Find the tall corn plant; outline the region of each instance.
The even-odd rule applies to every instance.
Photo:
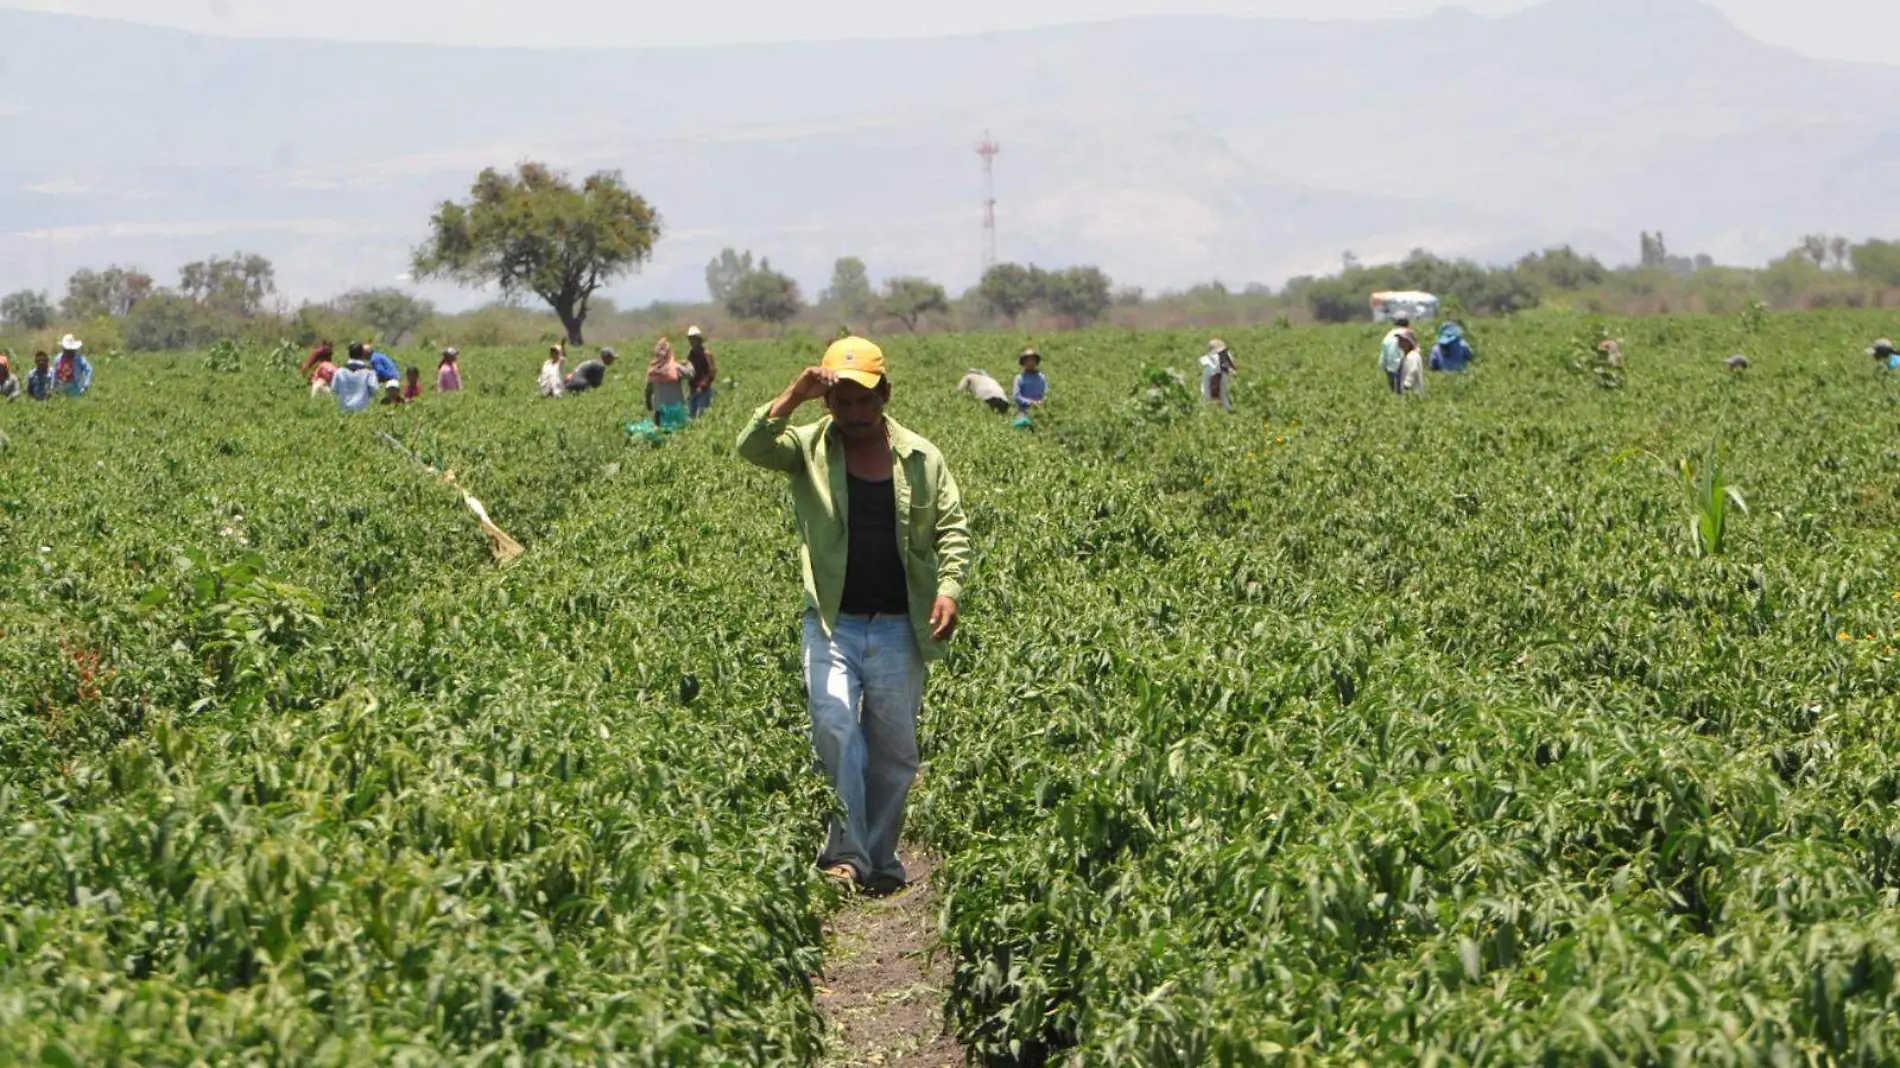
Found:
[[[1631,450],[1619,455],[1614,462],[1617,466],[1628,459],[1643,456],[1657,462],[1661,473],[1676,480],[1682,488],[1689,506],[1688,530],[1690,542],[1700,558],[1725,554],[1730,505],[1748,515],[1748,506],[1740,489],[1729,484],[1723,471],[1719,447],[1711,443],[1700,464],[1687,457],[1678,459],[1672,466],[1646,450]]]
[[[1746,501],[1740,490],[1727,482],[1723,472],[1719,448],[1712,444],[1707,451],[1699,468],[1686,457],[1677,462],[1677,475],[1688,496],[1692,514],[1689,522],[1691,539],[1700,558],[1725,554],[1728,525],[1729,506],[1734,504],[1745,516],[1748,512]]]

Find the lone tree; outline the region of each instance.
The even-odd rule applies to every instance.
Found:
[[[709,262],[705,274],[709,293],[715,303],[724,303],[730,299],[740,282],[748,275],[764,265],[755,266],[752,254],[749,250],[742,255],[731,248],[724,248],[718,257]]]
[[[1005,263],[993,266],[984,273],[977,288],[977,294],[993,314],[1001,316],[1013,323],[1020,315],[1043,298],[1047,275],[1037,268]]]
[[[885,291],[879,303],[882,311],[903,323],[909,332],[915,332],[922,317],[930,312],[947,313],[949,309],[946,293],[942,286],[921,277],[904,276],[890,279],[885,283]]]
[[[156,292],[155,280],[143,271],[114,265],[101,271],[82,269],[73,274],[68,282],[66,295],[61,303],[61,314],[70,320],[78,321],[108,316],[123,318],[140,302]]]
[[[1852,248],[1850,255],[1853,270],[1860,278],[1888,286],[1900,285],[1900,243],[1874,239]]]
[[[469,287],[496,283],[506,297],[531,292],[546,302],[560,319],[571,344],[584,344],[582,329],[593,294],[615,278],[636,269],[648,259],[660,233],[660,217],[642,197],[627,188],[619,171],[602,171],[589,176],[578,189],[566,176],[541,163],[525,162],[513,176],[488,168],[475,179],[469,203],[444,202],[431,220],[431,238],[413,253],[415,278],[447,278]]]
[[[771,269],[768,261],[762,259],[757,268],[744,275],[735,285],[725,302],[728,311],[737,318],[762,321],[782,326],[796,315],[802,306],[802,300],[796,282],[789,277]]]
[[[1045,299],[1051,311],[1070,320],[1078,327],[1086,327],[1101,317],[1112,304],[1112,286],[1108,277],[1098,268],[1091,266],[1081,266],[1050,274],[1045,287]]]
[[[381,333],[383,344],[394,345],[434,314],[434,304],[392,288],[351,291],[335,299],[333,306],[338,312],[375,328]]]
[[[853,318],[860,318],[873,308],[875,296],[864,261],[856,257],[842,257],[835,262],[830,286],[820,294],[819,303],[836,309]]]
[[[27,330],[40,330],[51,326],[54,318],[54,308],[50,298],[44,291],[22,290],[0,298],[0,323],[13,328]]]
[[[244,318],[252,318],[264,312],[266,299],[276,292],[274,268],[270,260],[260,255],[239,251],[227,258],[218,256],[186,264],[180,270],[179,292],[192,301],[212,310]]]

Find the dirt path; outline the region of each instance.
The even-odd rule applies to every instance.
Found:
[[[948,977],[948,961],[940,954],[930,959],[937,942],[938,895],[934,877],[940,860],[933,856],[908,850],[903,853],[913,881],[909,889],[888,899],[858,898],[848,902],[832,921],[826,974],[817,979],[817,1006],[827,1024],[824,1068],[960,1068],[965,1059],[954,1038],[943,1033],[943,1006]]]

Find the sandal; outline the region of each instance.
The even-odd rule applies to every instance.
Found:
[[[851,865],[842,863],[821,869],[822,873],[829,879],[847,889],[854,890],[858,888],[859,882],[856,871]]]

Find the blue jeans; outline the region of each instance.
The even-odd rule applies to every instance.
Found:
[[[830,637],[814,613],[804,616],[803,660],[815,752],[843,808],[831,821],[827,843],[819,859],[820,867],[851,866],[860,880],[906,880],[906,872],[897,854],[908,796],[918,772],[916,725],[927,671],[909,617],[841,615]]]
[[[692,393],[689,398],[690,417],[696,419],[710,408],[713,399],[714,391],[711,387],[701,392]]]

